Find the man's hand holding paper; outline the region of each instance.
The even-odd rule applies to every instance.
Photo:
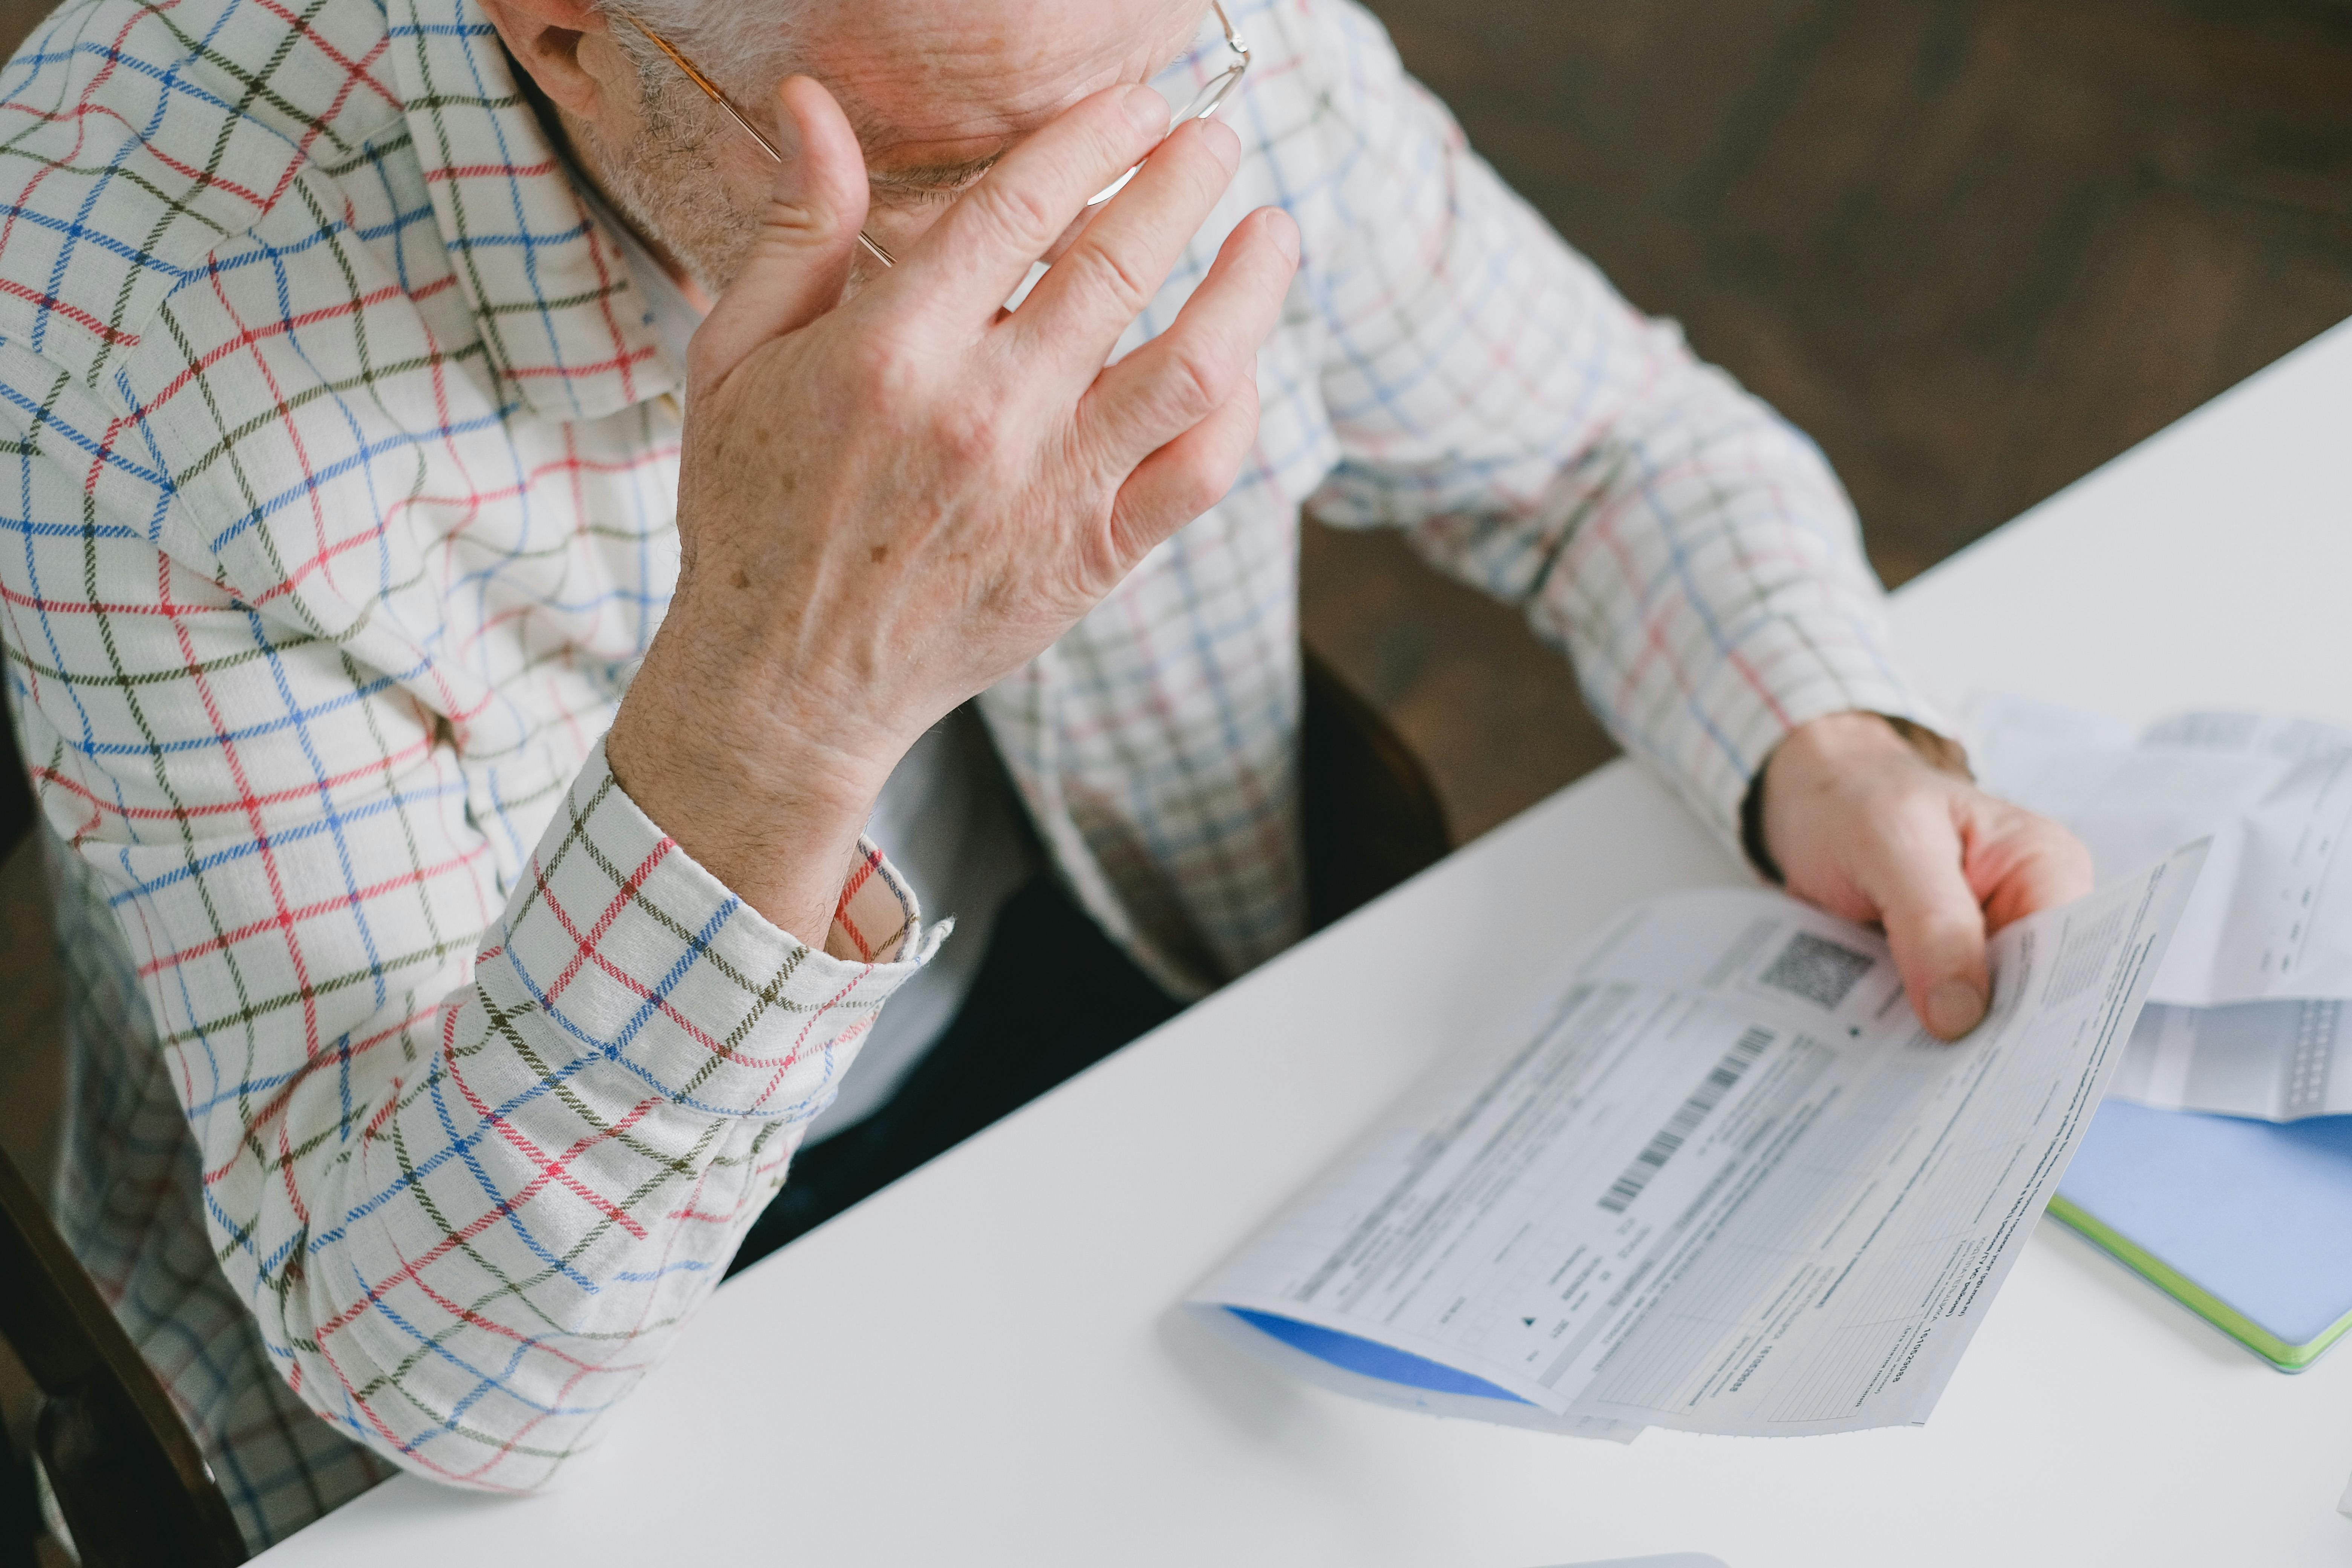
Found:
[[[1883,924],[1912,1006],[1936,1037],[1957,1040],[1982,1018],[1990,992],[1986,939],[2017,919],[2082,897],[2092,889],[2091,858],[2060,825],[1975,787],[1952,745],[1921,731],[1912,740],[1873,714],[1843,714],[1818,720],[1790,737],[1769,763],[1759,784],[1764,847],[1792,893],[1848,920]]]
[[[1910,1016],[1889,948],[1871,931],[1773,895],[1725,889],[1676,894],[1632,908],[1597,932],[1513,1023],[1442,1068],[1196,1290],[1192,1305],[1214,1328],[1344,1391],[1444,1413],[1609,1437],[1651,1424],[1732,1435],[1796,1435],[1923,1422],[2089,1123],[2203,858],[2200,844],[2092,897],[2013,922],[1992,942],[1993,1003],[1985,1025],[1956,1047],[1931,1040]],[[1318,1366],[1267,1323],[1364,1341],[1478,1379],[1486,1392],[1400,1384]]]

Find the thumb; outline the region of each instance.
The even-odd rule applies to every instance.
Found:
[[[829,92],[812,78],[795,75],[779,87],[777,151],[783,155],[776,184],[744,264],[694,337],[692,372],[698,380],[722,379],[761,345],[809,324],[838,303],[847,282],[870,195],[861,150],[845,117]]]
[[[1988,1005],[1990,986],[1984,917],[1962,869],[1956,842],[1948,854],[1928,852],[1911,864],[1890,869],[1891,896],[1881,901],[1881,920],[1912,1007],[1932,1034],[1945,1040],[1957,1039],[1979,1023]]]

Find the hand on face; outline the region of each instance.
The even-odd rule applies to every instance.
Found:
[[[1987,935],[2025,914],[2071,901],[2093,890],[2091,860],[2084,847],[2060,825],[1985,793],[1963,776],[1932,764],[1876,714],[1843,713],[1815,720],[1793,731],[1774,752],[1762,775],[1765,844],[1791,892],[1847,919],[1883,923],[1913,1008],[1934,1034],[1949,1041],[1976,1026],[1989,1001]]]
[[[654,820],[752,905],[807,938],[887,774],[923,729],[1034,657],[1103,598],[1151,547],[1223,497],[1256,434],[1255,353],[1274,325],[1297,261],[1296,228],[1271,209],[1244,219],[1170,329],[1108,369],[1104,363],[1228,185],[1240,154],[1234,132],[1213,122],[1189,123],[1165,141],[1166,102],[1144,87],[1112,88],[1086,100],[1012,151],[885,271],[843,302],[868,197],[861,152],[834,100],[813,79],[794,77],[779,90],[788,157],[752,254],[694,339],[679,489],[680,583],[665,623],[607,740],[615,774]],[[1000,305],[1097,192],[1150,151],[1145,169],[1081,231],[1015,314]]]

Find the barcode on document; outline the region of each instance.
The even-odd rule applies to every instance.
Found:
[[[1808,932],[1797,932],[1759,977],[1760,984],[1808,1000],[1832,1013],[1862,977],[1876,965],[1874,956]]]
[[[1706,1115],[1716,1107],[1777,1037],[1773,1030],[1759,1026],[1748,1029],[1612,1185],[1600,1201],[1600,1206],[1612,1213],[1622,1213],[1696,1130]]]

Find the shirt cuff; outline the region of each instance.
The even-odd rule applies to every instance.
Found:
[[[647,817],[614,780],[599,742],[538,844],[525,878],[477,962],[476,984],[493,1017],[523,1037],[522,1020],[535,1014],[555,1033],[552,1047],[609,1061],[673,1102],[716,1115],[793,1121],[820,1110],[884,1001],[935,952],[947,923],[924,931],[915,893],[873,845],[862,839],[824,952],[776,927],[709,873]]]
[[[1816,628],[1791,628],[1779,647],[1770,635],[1752,639],[1718,674],[1715,689],[1699,700],[1712,734],[1692,745],[1678,781],[1685,796],[1723,845],[1743,862],[1751,859],[1743,842],[1742,807],[1755,781],[1777,748],[1795,730],[1815,719],[1848,711],[1871,712],[1916,727],[1948,746],[1953,758],[1965,759],[1953,725],[1904,677],[1882,647],[1861,641],[1834,642],[1817,635]]]

